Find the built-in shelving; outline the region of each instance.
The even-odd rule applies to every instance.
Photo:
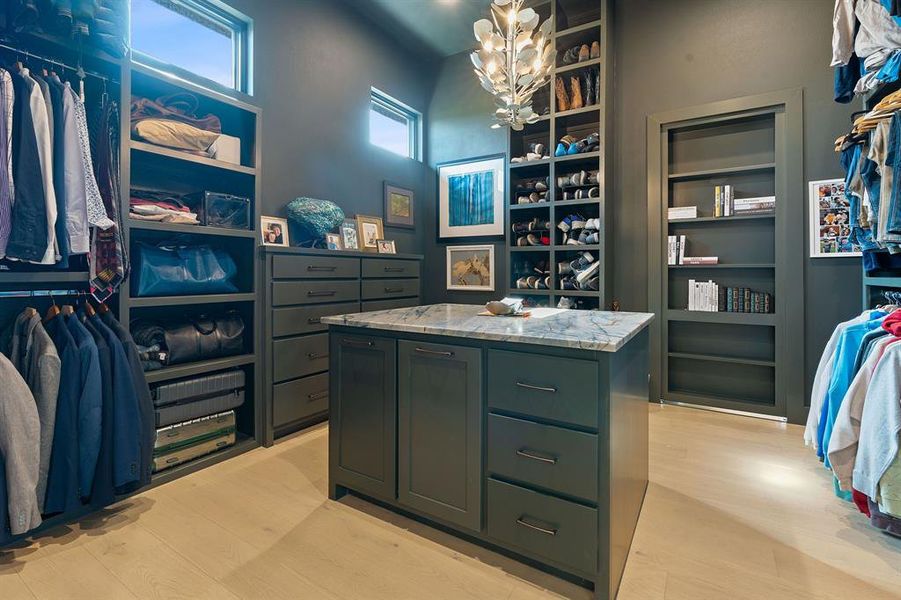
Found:
[[[255,293],[229,293],[225,294],[190,295],[176,296],[132,297],[130,303],[132,308],[168,306],[192,306],[208,304],[244,302],[253,302],[256,298]]]
[[[169,159],[182,161],[233,172],[240,173],[246,175],[256,175],[256,168],[234,164],[201,156],[194,155],[186,152],[154,145],[148,143],[135,140],[131,140],[130,144],[133,151],[149,154]]]
[[[675,224],[712,223],[728,223],[738,221],[742,221],[768,219],[775,219],[775,212],[771,213],[762,213],[747,215],[739,215],[719,217],[701,217],[690,219],[671,219],[667,222],[671,224]]]
[[[162,369],[146,372],[147,383],[155,383],[188,377],[253,364],[257,358],[254,354],[245,354],[235,356],[201,361],[165,367]]]
[[[763,171],[774,170],[776,166],[772,161],[768,163],[745,165],[739,166],[708,169],[674,173],[668,175],[669,181],[676,181],[692,179],[700,179],[734,175]]]
[[[129,219],[128,224],[131,229],[161,232],[173,234],[184,234],[214,236],[223,237],[256,238],[257,233],[253,230],[245,230],[184,224],[166,223],[151,221],[144,221],[137,219]]]

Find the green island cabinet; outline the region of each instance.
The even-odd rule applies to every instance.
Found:
[[[461,305],[435,305],[322,318],[329,326],[330,366],[329,495],[335,501],[350,492],[563,577],[594,587],[596,599],[615,598],[647,485],[648,329],[652,314],[564,311],[530,322],[476,316],[481,307]]]

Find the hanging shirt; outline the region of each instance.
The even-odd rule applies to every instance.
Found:
[[[65,228],[71,255],[81,255],[89,252],[90,240],[90,225],[88,221],[88,187],[76,114],[75,100],[67,87],[56,76],[51,76],[49,83],[52,90],[58,90],[61,102],[61,116],[57,124],[57,139],[61,145],[61,157],[55,164],[56,173],[62,177],[61,187],[64,191],[66,210],[66,219]],[[96,189],[96,184],[90,172],[92,189]]]
[[[6,256],[6,248],[12,228],[12,211],[14,196],[14,186],[12,176],[12,119],[14,100],[14,90],[11,77],[7,71],[0,69],[0,173],[3,173],[0,177],[0,260]]]
[[[95,177],[86,115],[84,104],[68,82],[65,83],[69,98],[74,109],[79,146],[81,150],[81,165],[85,187],[87,216],[89,224],[104,230],[116,225],[108,216]]]
[[[45,242],[45,251],[39,264],[54,265],[59,257],[56,240],[57,203],[53,184],[52,139],[50,129],[49,115],[47,109],[49,101],[45,101],[41,88],[31,76],[28,69],[22,69],[23,76],[30,79],[34,82],[30,100],[36,138],[40,169],[44,191],[47,220],[47,238]]]
[[[878,491],[878,504],[881,511],[896,518],[901,519],[901,452],[898,452],[882,477],[879,484]]]
[[[901,430],[901,344],[891,344],[884,352],[873,373],[864,403],[860,424],[859,444],[853,472],[852,484],[854,488],[862,492],[872,499],[878,498],[878,485],[886,471],[897,455],[899,447],[898,435]]]

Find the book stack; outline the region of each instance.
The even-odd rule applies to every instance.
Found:
[[[734,211],[734,190],[732,185],[724,185],[720,186],[715,186],[714,193],[714,217],[732,216]]]
[[[720,288],[718,302],[719,310],[723,312],[735,312],[765,314],[773,313],[773,308],[772,295],[768,293],[755,291],[748,288],[738,287],[731,287],[727,288]]]
[[[668,237],[668,265],[713,265],[718,264],[718,257],[697,257],[685,256],[686,244],[686,235],[672,235]]]
[[[692,280],[688,280],[688,311],[717,312],[719,309],[720,287],[712,281],[703,282]]]
[[[697,206],[689,206],[687,207],[672,207],[668,208],[668,220],[676,220],[697,219]]]
[[[744,198],[734,200],[734,215],[763,214],[772,213],[775,209],[775,196],[769,196],[767,197]]]

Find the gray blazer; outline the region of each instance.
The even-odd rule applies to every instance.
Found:
[[[61,363],[54,344],[42,325],[40,316],[36,314],[29,319],[24,312],[17,317],[12,329],[8,355],[13,365],[21,375],[33,395],[40,421],[40,466],[37,493],[39,507],[43,512],[55,428],[57,400],[60,380]]]
[[[10,528],[13,535],[23,534],[40,525],[42,521],[36,493],[39,475],[40,451],[37,441],[40,433],[40,422],[35,401],[26,383],[9,360],[0,354],[0,399],[0,452],[5,463]]]

